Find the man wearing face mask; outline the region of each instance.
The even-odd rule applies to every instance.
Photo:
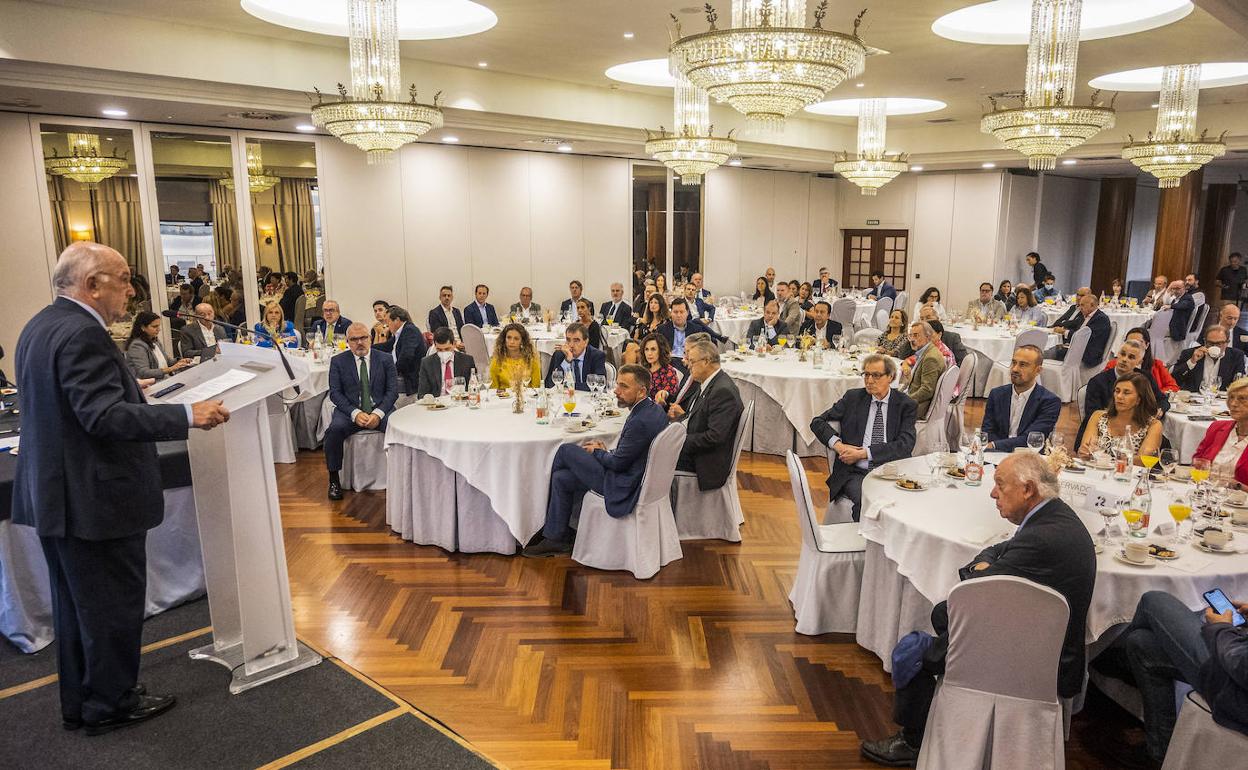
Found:
[[[435,353],[427,356],[421,361],[418,378],[417,397],[422,398],[426,395],[438,396],[450,393],[453,378],[462,377],[467,382],[475,365],[474,360],[471,356],[457,350],[453,333],[450,328],[444,326],[434,332],[434,341]]]
[[[1171,373],[1181,389],[1192,392],[1199,392],[1203,384],[1219,379],[1222,389],[1244,373],[1245,355],[1241,351],[1229,346],[1227,330],[1218,324],[1207,328],[1204,336],[1205,342],[1201,346],[1184,350],[1172,368]]]

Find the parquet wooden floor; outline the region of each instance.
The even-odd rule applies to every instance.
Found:
[[[796,635],[787,595],[795,573],[800,540],[783,458],[744,455],[738,479],[746,521],[741,545],[709,541],[683,544],[684,556],[649,581],[580,567],[566,558],[538,560],[452,553],[399,540],[385,525],[385,493],[350,494],[342,503],[326,502],[323,458],[319,452],[303,452],[295,465],[276,466],[298,632],[458,733],[499,764],[516,768],[864,768],[857,743],[891,733],[891,684],[876,657],[857,647],[851,635]],[[1076,723],[1068,764],[1075,768],[1107,766],[1083,739],[1087,714]],[[818,458],[807,462],[812,491],[826,502],[826,462]]]

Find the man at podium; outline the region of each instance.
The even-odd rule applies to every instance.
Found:
[[[17,351],[18,381],[22,396],[22,434],[13,497],[13,522],[37,528],[47,562],[52,593],[63,726],[70,731],[85,726],[88,735],[97,735],[155,717],[175,705],[174,697],[149,694],[137,682],[146,586],[146,532],[161,522],[164,512],[155,441],[186,439],[189,427],[209,429],[229,420],[229,413],[219,400],[185,405],[149,405],[106,329],[124,316],[128,299],[134,296],[129,265],[117,251],[94,242],[76,242],[61,252],[52,277],[56,300],[33,317],[20,334]]]

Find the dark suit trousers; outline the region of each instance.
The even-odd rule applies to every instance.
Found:
[[[846,497],[852,502],[852,518],[854,522],[860,521],[862,496],[861,489],[867,471],[856,467],[852,467],[848,469],[850,473],[837,499],[841,497]]]
[[[139,702],[132,690],[137,685],[146,589],[146,532],[123,538],[92,542],[72,537],[41,537],[49,572],[53,606],[62,717],[96,722],[132,708]]]
[[[335,408],[330,425],[327,429],[324,438],[324,450],[327,468],[331,472],[338,472],[342,469],[345,441],[351,436],[364,429],[359,426],[346,414]],[[376,430],[385,432],[388,417],[387,413]]]
[[[570,524],[573,514],[579,510],[586,492],[591,491],[601,494],[604,488],[605,470],[594,457],[576,444],[565,444],[559,447],[553,463],[549,500],[543,534],[547,539],[564,543],[571,542],[574,536]]]
[[[937,636],[925,654],[922,668],[906,686],[896,690],[894,700],[893,721],[903,728],[907,741],[914,745],[920,745],[936,687],[937,677],[944,673],[948,644],[948,615],[946,602],[942,601],[934,607],[930,618]]]

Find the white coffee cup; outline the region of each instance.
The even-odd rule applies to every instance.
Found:
[[[1248,525],[1248,508],[1236,508],[1231,510],[1231,518],[1233,523],[1239,525]]]
[[[1228,547],[1230,539],[1230,534],[1220,529],[1215,528],[1205,529],[1203,536],[1203,540],[1206,546],[1215,549],[1224,549]]]
[[[1149,555],[1149,549],[1148,544],[1142,541],[1129,542],[1124,546],[1125,558],[1129,561],[1140,564],[1145,563]]]

